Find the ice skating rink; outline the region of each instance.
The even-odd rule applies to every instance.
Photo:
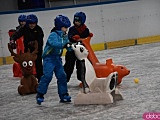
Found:
[[[123,95],[124,100],[114,102],[113,104],[103,105],[90,105],[74,106],[73,102],[79,90],[78,86],[79,82],[76,78],[75,70],[72,76],[71,80],[68,84],[69,92],[72,97],[72,103],[69,104],[59,103],[59,100],[57,92],[57,86],[55,76],[53,79],[49,87],[48,92],[45,96],[45,102],[41,106],[37,105],[35,100],[36,94],[29,95],[25,96],[20,96],[17,92],[17,88],[19,84],[19,78],[13,78],[12,65],[6,65],[0,66],[0,120],[142,120],[142,117],[145,112],[160,112],[160,43],[155,43],[151,44],[147,44],[120,48],[106,50],[95,52],[100,62],[105,62],[107,58],[112,58],[114,63],[123,65],[127,67],[131,71],[129,75],[123,78],[123,81],[119,88]],[[139,78],[139,84],[134,84],[134,78]]]

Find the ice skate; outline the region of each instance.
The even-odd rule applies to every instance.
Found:
[[[43,94],[38,93],[36,98],[38,106],[39,104],[40,106],[43,101],[44,103],[44,99]]]
[[[42,102],[44,102],[44,98],[37,98],[37,104],[40,105],[41,105]]]
[[[71,102],[71,97],[69,95],[65,95],[61,98],[60,102],[62,103]]]

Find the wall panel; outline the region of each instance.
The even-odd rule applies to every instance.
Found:
[[[0,17],[0,29],[1,33],[0,38],[1,38],[0,53],[0,57],[10,56],[10,53],[8,52],[7,45],[8,41],[9,43],[9,38],[8,33],[9,29],[15,28],[18,24],[17,19],[20,14],[36,14],[39,19],[38,25],[39,23],[42,28],[43,28],[45,35],[44,39],[44,43],[45,43],[52,28],[53,27],[54,19],[58,14],[63,14],[69,17],[72,23],[73,21],[73,14],[78,11],[83,11],[86,13],[87,17],[86,23],[90,30],[94,35],[94,36],[91,41],[92,44],[110,42],[114,41],[121,40],[133,39],[143,37],[160,35],[160,23],[159,25],[160,19],[160,1],[158,0],[139,0],[141,1],[124,2],[120,3],[95,5],[85,6],[74,7],[61,9],[53,9],[41,11],[27,12],[23,13],[1,14]],[[3,50],[1,49],[4,48]]]

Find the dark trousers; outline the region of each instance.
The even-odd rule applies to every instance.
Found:
[[[37,54],[37,58],[35,62],[36,70],[36,76],[38,80],[38,82],[39,82],[42,75],[43,75],[43,71],[42,58],[42,54]]]
[[[78,61],[75,55],[74,51],[67,51],[65,57],[65,59],[64,70],[67,76],[67,81],[68,83],[70,79],[74,69],[75,64],[76,62],[77,75],[77,79],[80,80],[81,80],[81,64],[79,60]]]

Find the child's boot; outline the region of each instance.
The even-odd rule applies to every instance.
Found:
[[[71,98],[68,93],[61,95],[60,98],[60,102],[64,103],[69,102],[71,102]]]
[[[45,101],[44,100],[43,94],[39,93],[37,93],[36,100],[37,100],[37,104],[40,105],[42,105],[40,104]]]

